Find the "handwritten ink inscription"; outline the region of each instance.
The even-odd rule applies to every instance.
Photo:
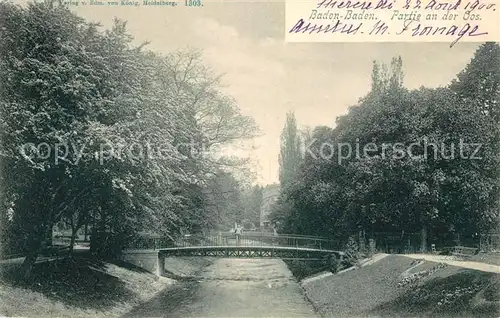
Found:
[[[460,41],[475,41],[479,42],[495,40],[499,40],[498,19],[498,4],[494,2],[499,0],[453,0],[449,1],[435,0],[375,0],[371,1],[341,0],[321,0],[314,2],[287,0],[286,13],[286,40],[293,42],[347,42],[366,41],[387,42],[404,41],[450,41],[450,48]]]

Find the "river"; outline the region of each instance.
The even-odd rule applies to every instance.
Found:
[[[129,313],[129,317],[147,316],[162,317],[317,317],[311,305],[303,295],[301,288],[283,261],[278,259],[229,259],[216,259],[214,263],[207,267],[194,279],[179,282],[157,296],[152,300]]]

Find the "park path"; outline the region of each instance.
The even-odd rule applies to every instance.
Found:
[[[468,261],[464,261],[458,260],[452,256],[448,256],[425,254],[403,254],[403,256],[408,257],[414,259],[423,259],[428,261],[437,262],[441,262],[453,266],[465,268],[472,269],[480,271],[500,274],[500,266],[480,262]]]
[[[0,265],[19,265],[23,263],[25,258],[24,256],[22,257],[11,258],[5,259],[1,259],[0,261]],[[43,262],[52,261],[59,259],[66,256],[65,252],[60,256],[45,256],[39,255],[35,263],[39,263]],[[87,248],[75,248],[73,251],[73,255],[83,255],[89,253],[89,249]]]

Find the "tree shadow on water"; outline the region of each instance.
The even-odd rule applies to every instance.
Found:
[[[134,297],[134,293],[126,288],[125,284],[117,278],[105,272],[105,263],[101,261],[88,257],[73,257],[35,264],[32,274],[32,278],[28,281],[19,280],[17,275],[18,266],[10,266],[2,270],[1,274],[3,282],[12,286],[30,289],[30,290],[41,293],[51,300],[59,301],[69,306],[73,306],[85,309],[105,309],[111,307],[117,303],[126,301]]]

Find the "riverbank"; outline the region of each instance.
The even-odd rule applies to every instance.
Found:
[[[282,260],[274,259],[213,259],[200,257],[186,258],[167,258],[165,264],[167,277],[159,277],[141,268],[125,262],[100,262],[84,257],[75,257],[72,262],[67,259],[37,264],[33,281],[26,285],[16,284],[12,277],[14,267],[1,266],[3,279],[0,285],[0,316],[51,317],[116,317],[121,316],[218,317],[222,316],[247,317],[293,316],[300,317],[313,317],[317,315],[325,317],[409,316],[498,317],[500,308],[500,274],[470,269],[437,262],[433,259],[411,258],[406,256],[381,254],[366,262],[361,262],[361,267],[333,274],[325,272],[321,275],[298,282]]]
[[[284,261],[288,268],[296,279],[300,281],[309,277],[325,272],[329,272],[329,267],[322,262],[315,261],[297,260],[284,260]]]
[[[410,258],[398,255],[389,255],[374,263],[360,268],[333,275],[323,275],[317,279],[308,279],[303,281],[302,285],[308,298],[320,315],[325,317],[368,316],[409,316],[498,317],[500,310],[500,274],[468,269],[435,262]]]
[[[49,317],[113,317],[122,316],[136,307],[154,298],[159,292],[172,288],[178,283],[175,279],[164,277],[159,277],[152,273],[129,263],[119,261],[107,262],[99,261],[86,257],[76,257],[72,260],[65,259],[37,264],[34,270],[34,277],[28,284],[19,284],[14,277],[17,264],[12,265],[4,264],[1,268],[0,295],[0,316]],[[193,275],[211,262],[207,259],[197,258],[195,259],[169,259],[166,267],[172,275],[180,277],[187,275]]]

